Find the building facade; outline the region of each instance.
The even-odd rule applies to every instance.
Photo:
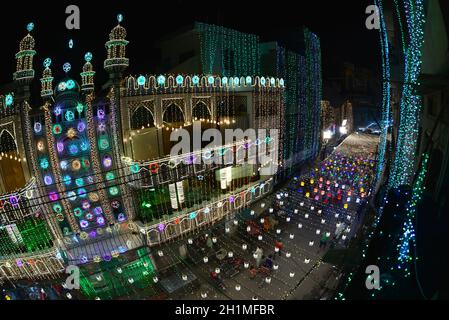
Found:
[[[42,73],[34,68],[35,41],[32,35],[34,24],[27,25],[28,33],[19,44],[13,90],[0,96],[0,135],[2,152],[0,158],[0,283],[61,277],[69,264],[81,267],[83,293],[89,297],[97,297],[104,286],[100,283],[111,274],[112,267],[122,270],[111,279],[110,287],[116,281],[145,286],[152,282],[159,269],[153,251],[179,238],[229,219],[269,193],[277,183],[279,174],[290,166],[284,154],[286,127],[285,92],[287,85],[282,77],[258,75],[257,36],[237,34],[256,53],[232,52],[233,66],[220,73],[209,67],[171,74],[127,76],[125,72],[130,62],[126,52],[128,43],[120,14],[117,26],[113,28],[106,43],[107,55],[103,66],[111,78],[104,97],[95,94],[95,71],[92,54],[88,51],[84,57],[85,63],[77,78],[69,62],[63,65],[65,76],[59,79],[53,77],[51,58],[44,59]],[[41,97],[39,105],[32,105],[30,87],[40,73]],[[209,46],[214,33],[201,24],[197,28],[210,36],[200,38]],[[312,146],[318,145],[318,131],[307,139]],[[188,143],[176,150],[178,142],[185,138]],[[318,60],[310,68],[319,73]],[[319,112],[311,118],[319,119]]]

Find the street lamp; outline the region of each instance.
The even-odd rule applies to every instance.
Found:
[[[332,138],[333,134],[331,130],[325,130],[322,135],[324,144],[323,145],[323,161],[326,157],[326,152],[329,141]]]
[[[332,132],[330,130],[327,130],[323,131],[323,138],[325,142],[326,142],[332,138]]]

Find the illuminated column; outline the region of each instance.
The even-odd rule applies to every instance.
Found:
[[[124,153],[124,147],[123,134],[121,120],[121,105],[120,94],[122,75],[129,65],[129,60],[126,56],[126,46],[130,43],[126,39],[127,33],[125,28],[120,25],[123,20],[123,16],[119,13],[117,16],[118,25],[111,30],[109,37],[109,41],[105,44],[107,51],[107,58],[104,62],[104,69],[108,72],[113,84],[113,92],[114,98],[111,107],[113,110],[115,119],[114,124],[116,127],[119,136],[117,136],[119,149],[118,151],[122,156]]]
[[[83,67],[83,71],[84,72],[80,73],[82,81],[81,88],[82,92],[86,94],[91,94],[94,90],[94,80],[95,72],[91,63],[92,57],[92,53],[88,52],[87,52],[84,57],[85,59],[85,63]]]
[[[185,125],[192,124],[192,103],[191,94],[187,94],[185,98],[185,117],[184,122],[185,120]]]
[[[50,68],[51,62],[52,62],[50,58],[45,58],[43,66],[44,65],[45,69],[44,69],[42,78],[40,79],[41,83],[41,97],[45,100],[49,98],[53,95],[53,79],[52,72]]]
[[[16,61],[16,70],[13,76],[14,83],[16,88],[15,98],[19,112],[20,121],[17,122],[18,131],[22,133],[21,136],[25,137],[25,141],[30,141],[27,135],[27,124],[29,121],[28,113],[31,108],[29,104],[30,90],[30,85],[34,78],[35,74],[33,67],[33,59],[36,53],[34,49],[35,45],[35,41],[31,33],[34,28],[34,23],[28,23],[27,28],[28,34],[20,41],[19,50],[15,55]],[[22,157],[22,151],[23,149],[27,161],[22,161],[22,167],[24,170],[25,177],[27,180],[31,177],[30,153],[33,152],[29,143],[24,144],[23,141],[16,141]]]
[[[28,98],[29,95],[29,86],[35,75],[35,72],[33,68],[33,58],[36,53],[34,49],[35,45],[35,41],[30,33],[34,28],[34,24],[30,22],[27,26],[28,33],[21,41],[19,47],[19,51],[16,55],[16,71],[13,76],[14,81],[18,87],[18,91]]]

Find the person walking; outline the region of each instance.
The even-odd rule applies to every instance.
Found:
[[[322,238],[321,236],[320,242],[319,249],[324,248],[326,248],[328,240],[329,240],[329,237],[327,233],[323,233]]]
[[[283,244],[280,239],[276,239],[275,242],[275,248],[279,249],[278,250],[279,257],[280,255],[281,257],[281,253],[283,248]]]
[[[269,255],[268,258],[266,258],[264,265],[266,267],[271,270],[272,270],[273,266],[273,259],[272,255]]]
[[[252,266],[251,266],[249,270],[250,275],[250,279],[254,279],[257,276],[258,270],[256,267]]]
[[[256,261],[256,267],[259,268],[263,257],[263,249],[262,249],[258,247],[257,248],[254,253],[254,257]]]
[[[267,217],[265,220],[264,218],[264,222],[263,226],[265,233],[268,233],[270,229],[270,221]]]

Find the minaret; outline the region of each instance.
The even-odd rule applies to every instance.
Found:
[[[112,29],[109,35],[109,40],[106,44],[107,54],[107,58],[104,62],[104,67],[106,71],[110,74],[110,79],[115,80],[120,79],[123,72],[129,65],[129,60],[126,56],[126,46],[128,45],[129,41],[126,40],[127,33],[124,27],[119,24],[123,21],[123,17],[120,13],[118,16],[117,14],[118,25]]]
[[[92,65],[90,61],[92,60],[92,53],[88,52],[87,52],[84,57],[84,58],[86,62],[83,67],[83,71],[80,75],[82,80],[81,89],[83,93],[88,94],[92,93],[94,90],[94,80],[95,72]]]
[[[34,78],[35,74],[33,67],[33,58],[36,53],[34,49],[35,45],[35,40],[30,34],[34,27],[34,23],[28,23],[27,28],[28,33],[21,41],[19,47],[19,51],[16,55],[16,71],[13,76],[13,79],[16,85],[18,93],[18,98],[28,98],[30,94],[29,91],[29,87],[31,82]]]
[[[107,54],[107,58],[104,62],[104,68],[109,74],[110,79],[112,83],[112,89],[110,93],[111,108],[113,109],[113,115],[114,119],[117,124],[116,128],[117,130],[118,148],[117,152],[122,156],[124,153],[124,148],[122,134],[121,117],[120,96],[121,82],[123,73],[129,65],[129,60],[126,56],[126,46],[130,43],[126,39],[127,34],[126,29],[119,24],[123,21],[123,15],[118,13],[117,17],[118,25],[111,30],[109,36],[109,40],[106,44]]]
[[[49,99],[53,94],[53,82],[54,78],[53,78],[51,69],[50,68],[52,62],[50,58],[46,58],[43,64],[45,68],[43,72],[42,78],[40,79],[41,83],[41,97],[45,100]]]

